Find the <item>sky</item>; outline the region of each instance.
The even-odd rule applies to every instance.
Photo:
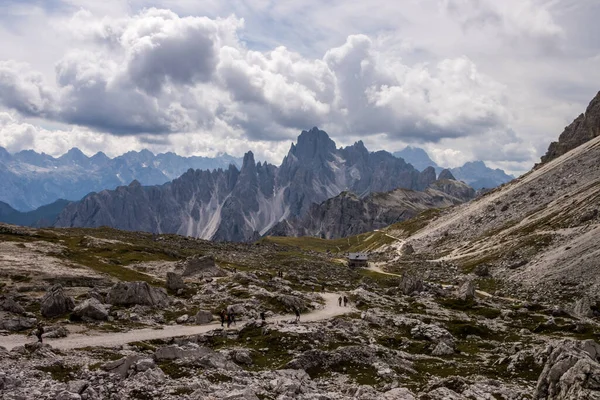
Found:
[[[528,171],[567,125],[579,115],[600,89],[600,4],[597,0],[375,0],[368,1],[196,0],[143,1],[134,0],[0,0],[0,145],[14,153],[27,148],[57,156],[76,146],[89,155],[102,151],[111,156],[146,148],[156,153],[170,151],[183,155],[213,156],[225,152],[238,157],[251,149],[257,158],[278,165],[300,132],[316,126],[328,132],[340,147],[362,140],[370,150],[398,151],[408,145],[425,148],[438,164],[453,167],[475,159],[516,174]]]

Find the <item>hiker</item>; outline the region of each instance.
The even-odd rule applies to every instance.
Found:
[[[299,308],[294,307],[293,309],[296,316],[295,322],[299,322],[300,318],[300,313],[298,309]]]
[[[341,308],[342,303],[342,299],[341,295],[338,299],[338,304]]]
[[[259,314],[262,321],[264,323],[266,320],[265,312],[263,311],[261,311],[260,314]]]
[[[345,295],[343,298],[344,307],[346,307],[348,303],[348,299]]]
[[[235,315],[233,311],[230,311],[228,315],[229,321],[228,323],[228,327],[232,324],[236,325],[235,316]]]
[[[221,325],[221,327],[223,327],[225,322],[227,318],[227,315],[226,310],[223,309],[220,313]]]
[[[35,332],[36,337],[38,338],[38,342],[41,343],[43,342],[42,336],[44,332],[44,329],[42,323],[39,323]]]
[[[322,292],[325,292],[325,285],[323,282],[322,287]]]

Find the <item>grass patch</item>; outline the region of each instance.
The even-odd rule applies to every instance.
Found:
[[[39,370],[50,374],[54,380],[62,382],[67,382],[74,379],[75,375],[81,370],[81,366],[77,365],[72,366],[68,366],[61,364],[58,363],[47,366],[40,366],[34,367]]]

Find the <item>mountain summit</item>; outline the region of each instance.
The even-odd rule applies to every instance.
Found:
[[[265,163],[256,163],[251,152],[245,154],[240,171],[233,166],[226,170],[206,171],[190,170],[181,177],[161,186],[135,187],[121,187],[91,195],[79,202],[69,205],[58,218],[57,227],[95,227],[105,225],[127,230],[140,230],[164,233],[175,233],[215,240],[247,241],[257,238],[285,218],[303,216],[314,203],[320,203],[345,191],[350,191],[362,197],[374,192],[385,192],[398,188],[423,190],[435,181],[435,174],[421,173],[402,160],[384,151],[370,153],[361,141],[340,150],[326,132],[314,128],[300,134],[279,167]]]

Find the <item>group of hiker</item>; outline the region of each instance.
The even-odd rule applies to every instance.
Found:
[[[235,314],[232,309],[228,310],[223,309],[220,314],[221,323],[221,327],[224,327],[225,321],[227,324],[228,329],[232,325],[230,324],[236,325]]]
[[[345,296],[340,296],[338,299],[338,304],[341,308],[343,302],[343,306],[346,307],[349,302],[349,299],[344,295]]]

